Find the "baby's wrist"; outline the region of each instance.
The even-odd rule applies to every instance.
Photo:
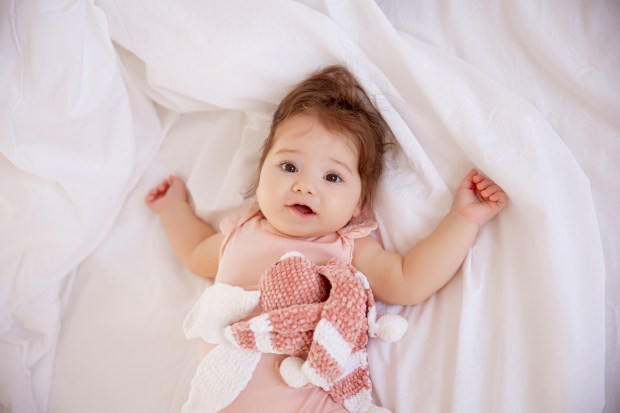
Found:
[[[157,213],[160,217],[166,215],[176,214],[179,209],[184,209],[190,207],[189,202],[178,199],[161,199],[161,203],[157,209]]]
[[[457,210],[452,212],[458,220],[475,228],[477,232],[483,224],[480,223],[468,217],[460,211]]]

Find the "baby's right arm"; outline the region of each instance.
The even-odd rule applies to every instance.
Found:
[[[196,274],[208,278],[213,278],[217,272],[219,257],[219,251],[223,238],[222,234],[213,230],[210,226],[196,215],[189,203],[189,196],[184,182],[179,177],[171,176],[159,185],[150,190],[145,198],[145,202],[149,208],[158,214],[175,252],[182,263],[187,269]]]

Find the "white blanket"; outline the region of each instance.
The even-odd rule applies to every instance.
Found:
[[[396,412],[614,412],[619,410],[620,251],[617,238],[620,177],[620,74],[619,6],[611,1],[534,2],[500,3],[489,0],[470,2],[342,1],[197,1],[3,1],[0,15],[0,351],[0,412],[179,412],[197,364],[197,343],[184,340],[181,321],[206,284],[180,267],[156,217],[141,202],[147,190],[171,172],[187,179],[198,213],[213,225],[243,202],[241,194],[255,172],[258,153],[277,101],[300,79],[321,66],[342,62],[358,76],[397,136],[375,207],[384,246],[402,252],[429,232],[449,207],[451,194],[463,174],[474,165],[500,183],[511,198],[510,206],[482,230],[458,275],[434,297],[416,307],[385,307],[409,318],[409,333],[397,344],[372,342],[368,351],[377,401]]]

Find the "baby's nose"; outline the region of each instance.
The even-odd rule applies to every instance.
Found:
[[[315,190],[314,185],[311,179],[307,177],[301,176],[294,183],[292,189],[295,192],[300,193],[315,194]]]

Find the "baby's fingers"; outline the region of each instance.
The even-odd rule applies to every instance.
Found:
[[[166,179],[164,179],[160,185],[156,188],[161,192],[165,192],[170,186],[170,181]]]
[[[480,192],[481,195],[486,198],[490,197],[492,195],[502,191],[500,187],[496,184],[492,184],[481,189]]]
[[[151,202],[155,200],[162,195],[166,193],[170,186],[169,182],[165,179],[162,183],[157,186],[153,187],[148,193],[146,197],[146,200]]]
[[[503,190],[497,185],[493,185],[481,192],[482,196],[490,201],[501,205],[505,204],[507,200],[507,196]]]
[[[149,192],[149,194],[154,195],[155,195],[161,192],[164,188],[161,186],[164,184],[160,184],[160,185],[153,187]]]
[[[482,178],[475,184],[476,188],[480,191],[482,191],[494,185],[496,185],[494,181],[488,178]]]

